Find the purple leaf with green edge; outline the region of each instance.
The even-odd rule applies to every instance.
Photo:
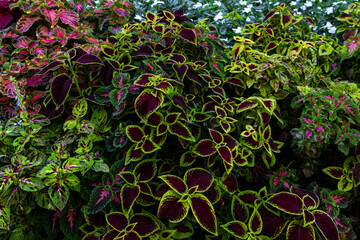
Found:
[[[53,79],[51,83],[51,94],[54,101],[57,106],[62,105],[66,98],[70,90],[72,84],[73,78],[74,77],[70,77],[65,74],[60,74]]]
[[[144,155],[143,151],[140,149],[135,149],[136,144],[135,144],[133,145],[132,145],[129,149],[126,154],[125,165],[127,165],[132,161],[139,161]]]
[[[322,234],[327,240],[337,240],[339,239],[338,232],[336,226],[331,218],[324,212],[320,210],[315,210],[311,213],[315,216],[315,223]]]
[[[315,222],[315,218],[314,216],[309,210],[305,209],[304,209],[303,213],[304,219],[304,227],[311,224]]]
[[[175,135],[179,137],[180,138],[190,141],[195,142],[195,140],[190,131],[184,124],[180,122],[176,122],[176,123],[169,125],[169,127],[168,128],[170,133]]]
[[[194,146],[193,151],[196,154],[202,157],[210,156],[216,152],[216,150],[214,146],[213,141],[212,141],[208,139],[204,139],[202,140]]]
[[[273,195],[269,197],[265,202],[276,208],[289,214],[296,215],[301,215],[302,213],[303,204],[302,200],[298,195],[291,193],[284,192],[280,192]]]
[[[224,139],[222,134],[219,132],[215,130],[211,129],[209,129],[209,132],[211,137],[216,144],[218,144],[222,143]]]
[[[141,193],[147,195],[153,196],[152,191],[148,183],[138,183],[138,184],[140,188]]]
[[[227,134],[223,134],[223,142],[226,143],[226,146],[229,147],[230,150],[232,150],[238,146],[239,144],[233,137]]]
[[[263,224],[261,217],[257,209],[255,208],[253,211],[252,215],[250,217],[248,225],[249,228],[253,233],[258,234],[261,232]]]
[[[314,229],[312,225],[308,225],[304,227],[300,225],[301,224],[297,221],[295,220],[289,223],[286,234],[286,239],[291,240],[315,240],[315,233]]]
[[[128,184],[126,184],[122,187],[121,192],[121,203],[123,212],[127,215],[128,215],[135,201],[139,195],[140,193],[140,188],[138,185],[132,186]]]
[[[162,123],[158,125],[157,130],[157,134],[158,136],[162,135],[166,133],[168,129],[168,125],[164,124],[166,123]]]
[[[278,46],[278,42],[271,42],[268,44],[267,45],[264,50],[265,51],[269,51],[274,49]]]
[[[274,154],[271,154],[270,156],[269,152],[267,152],[263,151],[262,155],[262,159],[268,169],[269,169],[276,163],[276,159]],[[264,143],[264,148],[266,145],[266,143]]]
[[[169,226],[170,228],[175,230],[174,238],[179,239],[189,239],[194,233],[194,229],[193,224],[185,220],[185,221],[175,224],[170,223]]]
[[[236,195],[233,195],[232,201],[231,204],[231,212],[233,219],[237,220],[238,221],[245,222],[248,220],[249,216],[249,212],[248,208],[245,204],[245,203],[240,200]]]
[[[123,238],[125,240],[142,240],[142,238],[137,232],[131,231],[127,233]]]
[[[215,212],[212,205],[208,199],[204,196],[201,194],[193,194],[191,198],[190,197],[192,211],[198,223],[206,230],[211,233],[215,235],[217,235],[217,224]]]
[[[229,77],[225,79],[225,82],[227,82],[238,87],[245,88],[245,84],[243,80],[239,78],[233,77]]]
[[[75,61],[76,63],[83,64],[102,64],[102,61],[96,56],[92,54],[85,54],[83,55]]]
[[[284,14],[282,17],[282,25],[285,26],[290,23],[292,19],[292,15],[290,14]]]
[[[194,30],[186,28],[180,31],[179,35],[186,40],[187,40],[195,44],[196,42],[196,35],[194,31]]]
[[[259,212],[261,216],[263,223],[263,225],[262,230],[260,234],[263,235],[270,237],[271,239],[275,239],[281,234],[283,230],[286,226],[288,222],[288,219],[287,219],[282,216],[278,216],[273,213],[265,208],[258,208]]]
[[[225,118],[227,117],[226,111],[222,108],[217,106],[215,106],[215,111],[218,116],[218,117]]]
[[[175,70],[177,77],[181,80],[183,80],[188,70],[188,66],[186,65],[182,65],[179,67],[175,65],[174,65],[171,67]]]
[[[100,240],[100,237],[95,235],[95,233],[89,233],[81,240]]]
[[[310,196],[315,202],[317,208],[319,204],[319,199],[318,197],[313,191],[301,189],[293,186],[290,189],[291,193],[293,193],[297,195],[301,198],[302,198],[307,195]]]
[[[148,45],[143,45],[145,46],[141,46],[137,51],[131,53],[130,55],[131,57],[142,56],[152,56],[154,53],[152,48]]]
[[[188,107],[183,96],[178,93],[175,92],[171,99],[171,100],[175,107],[177,107],[181,109],[185,114],[186,115],[187,115],[187,111]]]
[[[59,68],[59,67],[64,64],[62,63],[64,62],[60,61],[55,60],[48,64],[37,73],[37,75],[42,75],[46,73],[51,70],[55,70]]]
[[[275,108],[276,102],[275,100],[271,99],[263,99],[260,101],[264,107],[268,112],[272,114]]]
[[[79,23],[79,15],[75,12],[65,8],[60,8],[58,11],[59,18],[60,18],[62,22],[71,26],[75,28],[78,27]]]
[[[88,224],[95,227],[101,228],[101,227],[105,228],[107,224],[106,222],[105,213],[104,211],[99,211],[98,213],[92,214],[85,214],[85,217],[84,215],[87,224]]]
[[[169,113],[165,118],[165,122],[168,124],[172,124],[176,122],[179,117],[181,113]]]
[[[131,62],[131,57],[129,53],[124,53],[120,56],[119,61],[119,62],[124,64],[125,65],[129,65]]]
[[[246,191],[241,191],[237,196],[240,200],[244,202],[244,203],[249,205],[252,206],[254,205],[255,201],[259,197],[257,192],[250,190],[244,190]]]
[[[248,137],[243,138],[244,142],[244,144],[248,147],[252,149],[256,149],[260,148],[262,144],[261,143],[261,142],[254,139],[253,138],[252,136]]]
[[[118,236],[119,232],[117,230],[113,229],[109,231],[103,236],[102,240],[113,240]]]
[[[238,238],[244,239],[247,233],[247,228],[246,224],[240,221],[232,221],[222,225],[220,226],[225,229],[228,232],[234,236]]]
[[[18,21],[16,25],[16,30],[22,33],[23,33],[29,30],[32,25],[38,20],[41,18],[39,17],[34,17],[32,18],[28,16],[24,15],[18,20]]]
[[[260,115],[261,124],[264,125],[268,124],[269,123],[271,119],[271,115],[265,112],[262,112],[258,111],[259,117]]]
[[[157,127],[163,122],[164,118],[162,114],[157,112],[155,112],[149,116],[147,120],[147,124],[154,127]]]
[[[230,149],[226,146],[222,147],[221,147],[217,149],[218,152],[221,157],[227,164],[231,165],[233,164],[232,159],[232,157]]]
[[[342,177],[344,173],[344,169],[340,167],[330,166],[332,167],[328,167],[322,170],[325,173],[331,177],[335,179],[341,179],[341,177]]]
[[[184,153],[183,153],[180,159],[180,166],[185,167],[192,165],[196,160],[196,156],[193,156],[195,155],[191,152],[189,151]]]
[[[216,103],[212,102],[208,102],[206,103],[205,103],[202,109],[202,112],[205,113],[214,112],[215,110]]]
[[[58,184],[53,184],[55,185],[51,185],[48,190],[48,193],[51,199],[54,204],[59,210],[63,210],[67,203],[70,195],[69,188],[65,185],[62,186]]]
[[[268,12],[266,16],[264,18],[262,22],[265,23],[268,19],[272,18],[272,16],[277,12],[275,11],[271,10],[273,11]]]
[[[144,160],[137,164],[134,170],[133,171],[134,173],[137,177],[138,182],[147,182],[153,179],[156,174],[157,170],[157,168],[156,161],[152,160]]]
[[[348,191],[352,189],[353,187],[353,182],[349,180],[345,177],[342,177],[338,183],[338,185],[337,185],[339,190],[347,192]]]
[[[353,175],[353,178],[355,186],[356,188],[360,183],[360,163],[357,163],[353,169],[352,171]]]
[[[159,206],[157,214],[160,219],[168,218],[170,222],[175,223],[181,222],[187,215],[190,208],[189,203],[187,202],[179,202],[179,198],[176,192],[171,190],[165,193],[162,197]]]
[[[110,94],[113,88],[112,86],[102,86],[104,87],[97,88],[94,93],[95,99],[97,102],[102,104],[110,102]]]
[[[133,230],[138,233],[141,237],[146,237],[150,235],[159,229],[159,227],[156,221],[149,215],[142,213],[144,214],[135,214],[131,217],[130,222],[131,223],[136,223],[136,224]]]
[[[127,218],[123,213],[117,212],[113,212],[106,215],[106,220],[109,225],[113,228],[120,232],[124,230],[129,224],[129,222]]]
[[[307,195],[305,195],[302,200],[303,200],[305,207],[309,209],[313,209],[317,207],[317,205],[315,201],[311,196]]]
[[[126,135],[128,136],[130,140],[137,143],[141,142],[145,135],[143,129],[136,125],[128,125],[130,126],[126,126]]]
[[[188,189],[187,185],[184,182],[181,178],[173,175],[164,175],[159,177],[161,179],[172,189],[177,193],[181,195],[185,193]]]
[[[191,188],[195,186],[198,186],[197,192],[204,192],[208,190],[212,184],[214,180],[214,179],[213,175],[209,172],[201,168],[194,168],[187,171],[184,176],[184,181],[188,188]]]
[[[172,91],[173,87],[170,83],[166,82],[162,82],[158,84],[155,87],[155,89],[160,91],[166,94],[170,93]]]
[[[106,188],[102,187],[103,186],[99,186],[93,189],[87,206],[86,213],[87,214],[93,214],[97,213],[103,209],[109,202],[111,199],[113,195],[111,191]]]
[[[145,153],[151,153],[159,149],[160,149],[160,147],[152,141],[150,139],[146,139],[143,144],[142,147],[142,151]]]
[[[142,120],[146,121],[146,119],[160,107],[164,101],[164,97],[162,93],[158,92],[156,92],[155,96],[151,89],[147,89],[149,90],[145,90],[136,98],[135,103],[135,110],[137,114]]]
[[[118,175],[125,181],[130,184],[135,184],[136,178],[134,174],[132,172],[124,171],[125,172],[120,172]]]
[[[250,109],[254,108],[259,104],[254,102],[253,102],[249,100],[245,100],[239,104],[236,110],[237,113]]]

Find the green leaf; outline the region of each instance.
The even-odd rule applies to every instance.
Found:
[[[22,190],[32,192],[37,191],[45,187],[44,183],[38,178],[33,177],[25,178],[24,177],[19,179],[19,185]]]
[[[63,210],[67,203],[70,195],[69,189],[68,187],[64,185],[62,186],[58,184],[53,184],[55,185],[50,186],[48,190],[48,193],[51,199],[54,204],[59,210]]]
[[[75,105],[73,109],[72,113],[75,117],[80,118],[86,115],[88,109],[88,105],[86,100],[87,99],[83,98],[79,100]]]

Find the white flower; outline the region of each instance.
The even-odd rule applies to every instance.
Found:
[[[250,22],[252,20],[248,17],[247,16],[246,22]]]
[[[300,7],[302,10],[306,10],[306,6],[304,5]]]
[[[136,14],[135,19],[141,21],[142,19],[143,18],[139,15],[137,15]]]
[[[274,3],[274,6],[276,6],[280,4],[281,3],[278,2]]]
[[[244,12],[248,13],[252,10],[250,9],[254,6],[251,4],[247,6],[244,10]]]
[[[297,2],[293,1],[289,3],[291,4],[289,5],[293,6],[297,4]]]
[[[329,14],[333,13],[333,9],[334,11],[333,7],[330,7],[326,8],[326,13]]]
[[[242,30],[242,27],[236,27],[238,28],[232,30],[237,34],[240,34]]]
[[[242,5],[247,5],[247,1],[240,1],[239,4]]]
[[[154,7],[152,6],[159,4],[164,4],[164,2],[162,1],[154,0],[153,4],[150,6]]]
[[[215,5],[221,6],[221,2],[219,1],[215,1],[214,4]]]
[[[198,8],[202,6],[202,3],[198,2],[197,4],[192,7],[197,8]]]
[[[223,18],[223,13],[221,12],[219,12],[214,18],[215,21],[217,21]]]
[[[310,7],[313,5],[312,2],[307,2],[306,1],[305,6]]]
[[[336,27],[332,26],[334,27],[329,28],[329,33],[333,33],[333,35],[336,31]]]

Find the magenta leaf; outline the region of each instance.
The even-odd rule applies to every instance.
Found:
[[[311,213],[315,216],[315,223],[324,237],[328,240],[338,240],[339,238],[338,232],[336,226],[333,221],[329,216],[329,215],[324,212],[320,210],[315,210]]]
[[[98,212],[101,210],[108,204],[111,199],[113,195],[111,191],[107,189],[102,186],[98,186],[92,190],[92,192],[90,196],[90,199],[87,206],[86,213],[89,214],[93,214]]]
[[[64,8],[60,8],[58,12],[59,17],[63,23],[67,24],[75,28],[76,27],[79,25],[79,17],[77,13],[68,9]]]
[[[150,235],[159,229],[159,227],[156,221],[154,221],[154,219],[148,215],[144,214],[135,214],[131,217],[130,221],[131,225],[132,223],[136,223],[136,224],[133,230],[138,233],[141,237],[146,237]]]
[[[70,90],[72,83],[72,76],[71,78],[68,76],[64,74],[61,74],[57,76],[52,80],[51,89],[51,91],[52,97],[56,105],[62,105],[66,98]]]
[[[162,104],[164,100],[164,98],[163,94],[158,92],[155,97],[151,90],[150,89],[146,90],[145,90],[136,98],[135,103],[135,110],[137,114],[142,120],[147,120],[148,116],[155,112]]]
[[[184,180],[189,189],[195,186],[198,186],[197,191],[198,192],[204,192],[209,189],[213,182],[214,178],[212,174],[205,170],[200,168],[194,168],[189,170],[185,173]]]
[[[175,223],[181,222],[187,215],[190,207],[188,202],[179,202],[179,199],[176,192],[171,190],[165,193],[162,197],[159,205],[158,212],[157,214],[160,219],[168,218],[170,222]]]
[[[172,175],[164,175],[159,177],[161,179],[172,189],[177,193],[181,195],[182,194],[186,192],[188,188],[182,179],[176,176]]]
[[[213,144],[214,146],[213,141],[212,141],[208,139],[204,139],[197,143],[193,149],[194,153],[203,157],[209,156],[215,153],[216,151],[215,146],[214,148]]]
[[[29,30],[29,29],[33,24],[35,22],[41,18],[37,17],[34,17],[32,18],[28,16],[24,15],[19,19],[18,23],[17,21],[16,30],[23,33]]]
[[[208,199],[206,197],[201,194],[193,194],[191,198],[190,197],[192,211],[198,223],[206,230],[215,235],[217,235],[217,224],[215,212],[212,205]]]
[[[301,215],[302,213],[303,204],[302,200],[298,195],[291,193],[283,192],[279,192],[281,193],[276,193],[268,198],[266,201],[267,203],[276,208],[290,214],[297,215]]]
[[[106,215],[106,220],[110,226],[120,232],[124,230],[128,225],[129,223],[127,218],[123,213],[117,212],[113,212]]]
[[[130,211],[135,201],[139,195],[140,193],[140,188],[138,185],[132,186],[128,184],[126,184],[122,187],[121,192],[121,203],[123,211],[126,215],[129,214]]]

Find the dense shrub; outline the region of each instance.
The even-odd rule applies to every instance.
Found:
[[[221,26],[201,21],[197,22],[174,2],[164,2],[171,7],[154,13],[147,11],[141,20],[132,18],[138,13],[134,5],[126,1],[64,1],[40,0],[32,2],[20,0],[2,7],[9,10],[12,17],[1,23],[0,61],[3,65],[0,74],[0,236],[5,239],[236,239],[355,239],[359,229],[353,219],[359,216],[357,190],[360,180],[360,149],[358,69],[359,41],[358,28],[359,4],[351,4],[337,19],[345,23],[338,28],[343,35],[341,40],[314,32],[315,22],[283,4],[271,9],[260,22],[244,25],[240,34],[231,33],[225,37],[236,35],[232,44],[223,41]]]

